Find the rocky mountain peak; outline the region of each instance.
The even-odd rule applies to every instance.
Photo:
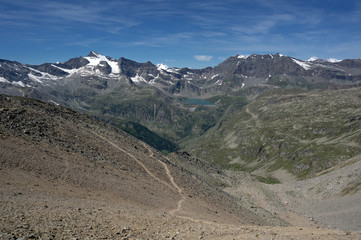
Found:
[[[137,85],[145,84],[168,93],[189,97],[221,94],[225,92],[253,86],[266,85],[273,87],[305,87],[310,85],[325,86],[331,84],[342,85],[351,83],[356,84],[361,83],[361,75],[360,60],[329,61],[313,58],[306,61],[279,54],[261,54],[244,55],[240,54],[230,57],[223,62],[216,66],[203,69],[180,68],[170,68],[163,64],[155,65],[149,61],[141,63],[122,57],[117,60],[92,50],[86,57],[80,57],[72,58],[63,63],[47,63],[40,65],[33,65],[19,64],[11,61],[0,65],[0,84],[13,84],[15,88],[26,87],[35,88],[46,85],[51,88],[58,88],[64,81],[80,87],[85,81],[78,78],[101,77],[107,82],[111,79],[121,79],[125,82],[132,82]],[[116,85],[101,83],[102,89],[106,86],[114,88]],[[9,92],[5,88],[4,93]]]
[[[98,53],[94,51],[90,51],[90,53],[86,56],[89,57],[98,57],[99,53]]]

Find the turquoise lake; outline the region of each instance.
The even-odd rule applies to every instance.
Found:
[[[182,100],[182,102],[194,105],[199,105],[210,106],[214,106],[215,104],[206,100],[202,99],[186,99]]]

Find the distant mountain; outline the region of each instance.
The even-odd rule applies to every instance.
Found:
[[[320,206],[349,206],[329,217],[330,209],[318,213],[326,226],[333,226],[333,219],[346,229],[359,229],[359,215],[349,216],[350,211],[356,212],[360,187],[360,171],[353,167],[360,166],[361,138],[361,59],[336,60],[312,58],[306,61],[278,54],[232,56],[217,66],[201,69],[171,68],[163,64],[141,63],[125,58],[115,59],[92,51],[85,57],[76,57],[62,63],[48,63],[33,65],[0,59],[0,92],[11,96],[0,95],[0,148],[0,168],[4,205],[3,231],[18,233],[22,228],[31,231],[19,237],[36,238],[44,223],[51,227],[45,231],[50,234],[41,238],[79,238],[76,232],[90,233],[89,238],[129,238],[142,235],[131,235],[128,226],[119,231],[118,227],[137,222],[144,233],[153,230],[146,238],[154,239],[165,224],[171,229],[164,232],[163,238],[178,238],[172,232],[192,232],[195,224],[206,223],[208,228],[197,228],[202,234],[178,236],[185,239],[204,238],[213,221],[228,223],[280,225],[285,224],[278,217],[297,224],[294,208],[299,205],[300,221],[306,226],[317,223],[312,212]],[[150,145],[144,144],[118,129],[122,129]],[[82,226],[71,233],[65,230],[70,226]],[[166,153],[182,149],[166,156],[154,150],[150,146]],[[257,202],[271,212],[266,211],[254,204]],[[222,186],[231,196],[214,186]],[[298,236],[304,236],[305,229],[297,227],[301,231]],[[311,221],[304,222],[305,213]],[[184,221],[192,222],[184,228]],[[335,198],[337,204],[327,201]],[[267,184],[280,183],[279,187]],[[259,236],[256,230],[251,237]],[[96,230],[109,228],[101,233]],[[347,198],[352,204],[344,204]],[[108,216],[115,220],[110,224]],[[93,118],[80,113],[89,113]],[[260,182],[253,186],[254,179]],[[310,202],[303,206],[304,199]],[[289,210],[291,215],[283,214]]]
[[[39,65],[31,65],[5,60],[0,60],[0,92],[5,94],[26,96],[70,107],[90,113],[111,122],[122,121],[140,124],[155,132],[161,137],[181,143],[188,139],[202,135],[210,128],[216,125],[220,118],[226,113],[229,106],[243,105],[265,91],[281,88],[321,89],[340,88],[352,86],[358,86],[361,82],[361,59],[344,60],[340,61],[332,60],[327,61],[314,58],[307,61],[302,60],[280,54],[252,55],[247,56],[237,55],[229,58],[214,68],[210,67],[202,69],[178,68],[170,68],[163,64],[154,64],[150,62],[142,63],[123,58],[115,59],[92,51],[85,57],[72,58],[63,63],[46,63]],[[189,104],[200,101],[183,101],[186,99],[204,99],[211,103],[206,105],[198,104]]]
[[[361,80],[361,59],[347,60],[341,60],[332,59],[324,60],[314,57],[307,61],[301,60],[280,54],[254,55],[247,56],[239,55],[229,58],[214,68],[197,69],[181,68],[170,68],[162,64],[155,65],[150,62],[140,63],[124,58],[115,59],[92,51],[85,57],[73,58],[63,63],[46,63],[39,65],[29,65],[0,59],[0,79],[2,86],[2,92],[17,90],[21,92],[21,88],[30,88],[41,91],[45,87],[55,88],[68,85],[78,89],[89,88],[96,91],[109,92],[123,84],[147,85],[158,89],[168,94],[186,97],[198,97],[211,96],[229,91],[256,86],[262,84],[273,86],[281,86],[317,88],[322,88],[325,84],[340,85],[358,84]],[[8,85],[8,90],[3,85]],[[91,77],[93,80],[87,79]]]
[[[334,58],[327,58],[326,60],[322,59],[317,58],[319,57],[314,56],[312,57],[307,61],[310,62],[326,62],[335,63],[340,62],[343,60],[339,60]]]

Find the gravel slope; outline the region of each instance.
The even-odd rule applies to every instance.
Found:
[[[239,196],[228,194],[220,189],[221,181],[229,180],[232,182],[247,183],[248,176],[233,176],[232,178],[208,165],[196,164],[192,161],[180,163],[175,157],[165,157],[158,152],[123,132],[110,127],[91,118],[61,107],[42,103],[38,101],[1,95],[0,103],[0,239],[272,239],[354,239],[361,238],[360,233],[319,228],[315,225],[311,226],[292,224],[288,223],[272,212],[257,194],[251,195],[241,191]],[[200,166],[208,169],[210,176],[203,175],[201,170],[195,171]],[[250,190],[259,184],[249,180]],[[267,191],[279,192],[266,186]],[[253,203],[254,197],[259,200]]]

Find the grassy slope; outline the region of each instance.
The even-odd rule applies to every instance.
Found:
[[[299,90],[278,90],[264,94],[245,107],[241,108],[235,108],[227,114],[219,124],[200,138],[188,144],[187,149],[199,157],[213,162],[230,169],[256,171],[267,182],[277,182],[275,171],[279,169],[284,169],[300,178],[307,178],[342,161],[351,158],[361,151],[361,101],[360,88],[351,88],[353,89],[316,92],[306,92]]]
[[[155,89],[144,87],[132,87],[132,89],[124,88],[111,93],[93,97],[87,102],[95,114],[97,114],[103,118],[107,118],[114,119],[114,117],[124,121],[136,123],[143,125],[160,136],[174,142],[178,143],[190,138],[199,136],[203,134],[210,128],[215,125],[222,113],[222,109],[218,109],[214,106],[196,106],[184,103],[177,99],[168,97]]]

